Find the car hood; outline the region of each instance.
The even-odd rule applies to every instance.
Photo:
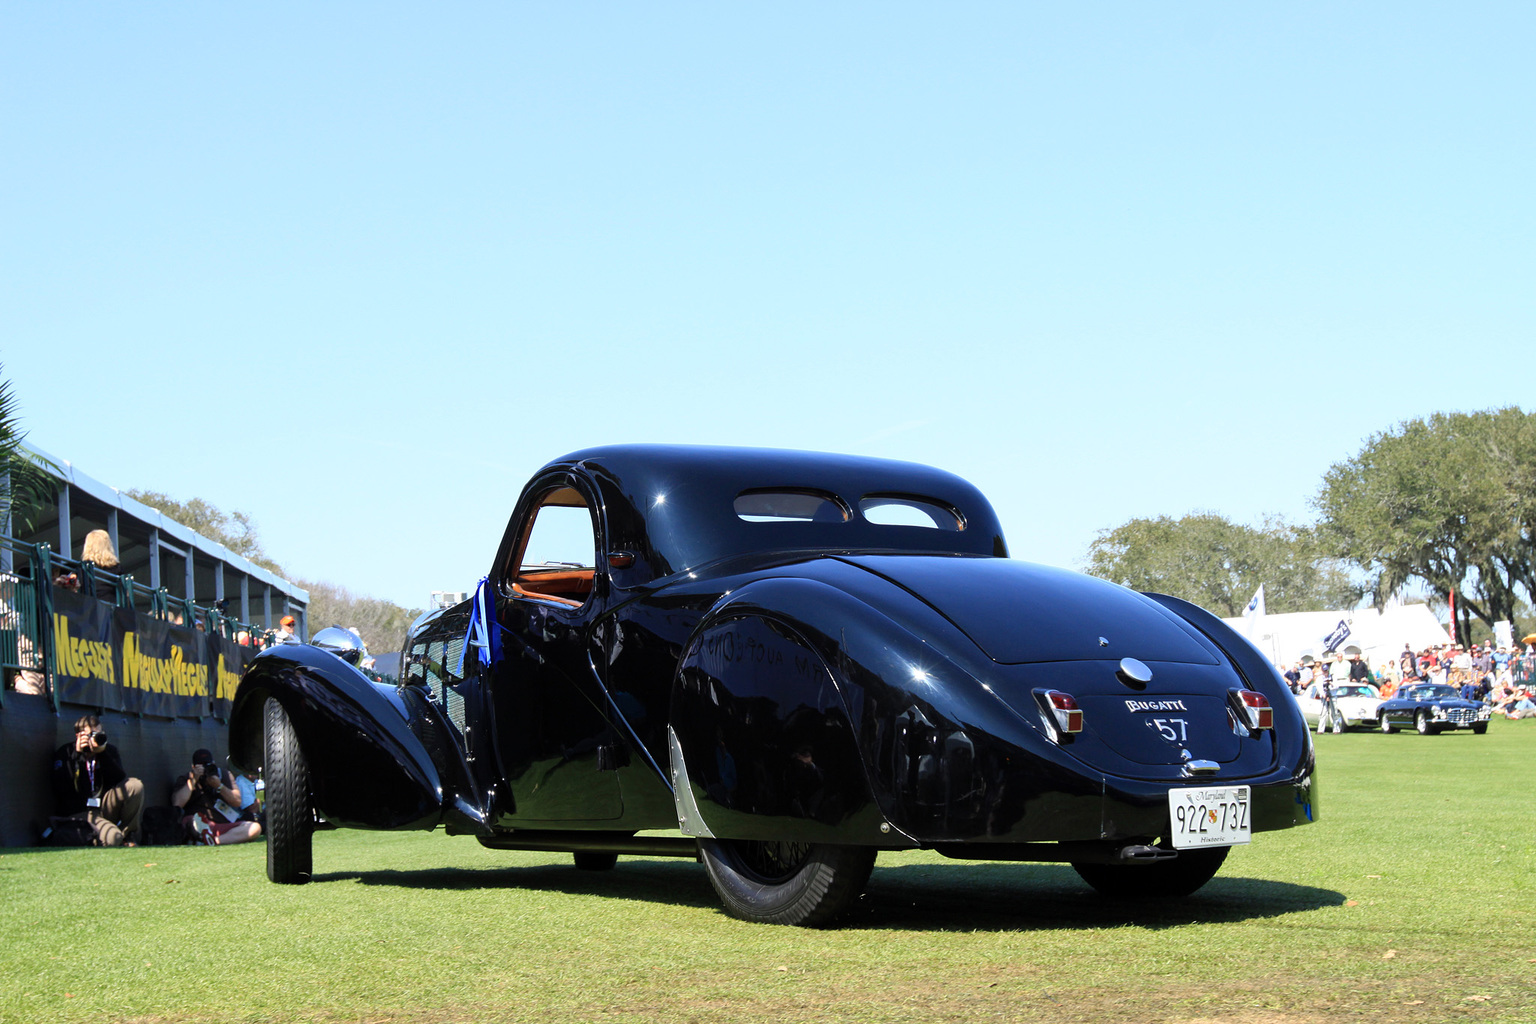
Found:
[[[893,583],[926,603],[972,640],[992,660],[1000,664],[1117,660],[1129,656],[1147,662],[1217,665],[1223,662],[1219,652],[1193,629],[1157,603],[1125,587],[1069,571],[1011,559],[871,554],[846,557],[842,559]]]

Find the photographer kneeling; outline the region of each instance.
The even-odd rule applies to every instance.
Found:
[[[261,825],[255,818],[254,790],[248,803],[234,776],[226,771],[221,771],[210,750],[200,749],[193,753],[191,771],[175,782],[170,803],[186,812],[182,822],[189,835],[199,842],[211,845],[225,845],[249,841],[261,835]]]

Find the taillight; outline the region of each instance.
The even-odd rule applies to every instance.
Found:
[[[1273,728],[1273,710],[1267,697],[1262,693],[1250,690],[1239,690],[1238,696],[1246,716],[1246,724],[1252,730],[1267,730]]]
[[[1042,695],[1048,707],[1054,716],[1057,727],[1063,734],[1076,734],[1082,732],[1083,722],[1083,712],[1072,695],[1060,691],[1050,690]]]

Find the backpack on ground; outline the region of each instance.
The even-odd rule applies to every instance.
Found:
[[[181,845],[187,840],[182,825],[183,809],[172,806],[155,806],[144,809],[140,827],[139,841],[141,845],[152,846],[168,846]]]
[[[68,817],[52,817],[42,834],[43,845],[57,847],[71,847],[92,846],[98,844],[95,830],[90,822],[84,819]]]

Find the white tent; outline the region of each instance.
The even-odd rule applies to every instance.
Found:
[[[1223,620],[1247,638],[1276,664],[1293,664],[1307,654],[1317,658],[1324,654],[1330,637],[1343,625],[1349,634],[1335,648],[1339,653],[1352,646],[1359,648],[1368,663],[1375,669],[1398,656],[1406,643],[1416,652],[1436,645],[1450,643],[1450,635],[1426,604],[1393,604],[1378,613],[1374,608],[1240,616]]]

